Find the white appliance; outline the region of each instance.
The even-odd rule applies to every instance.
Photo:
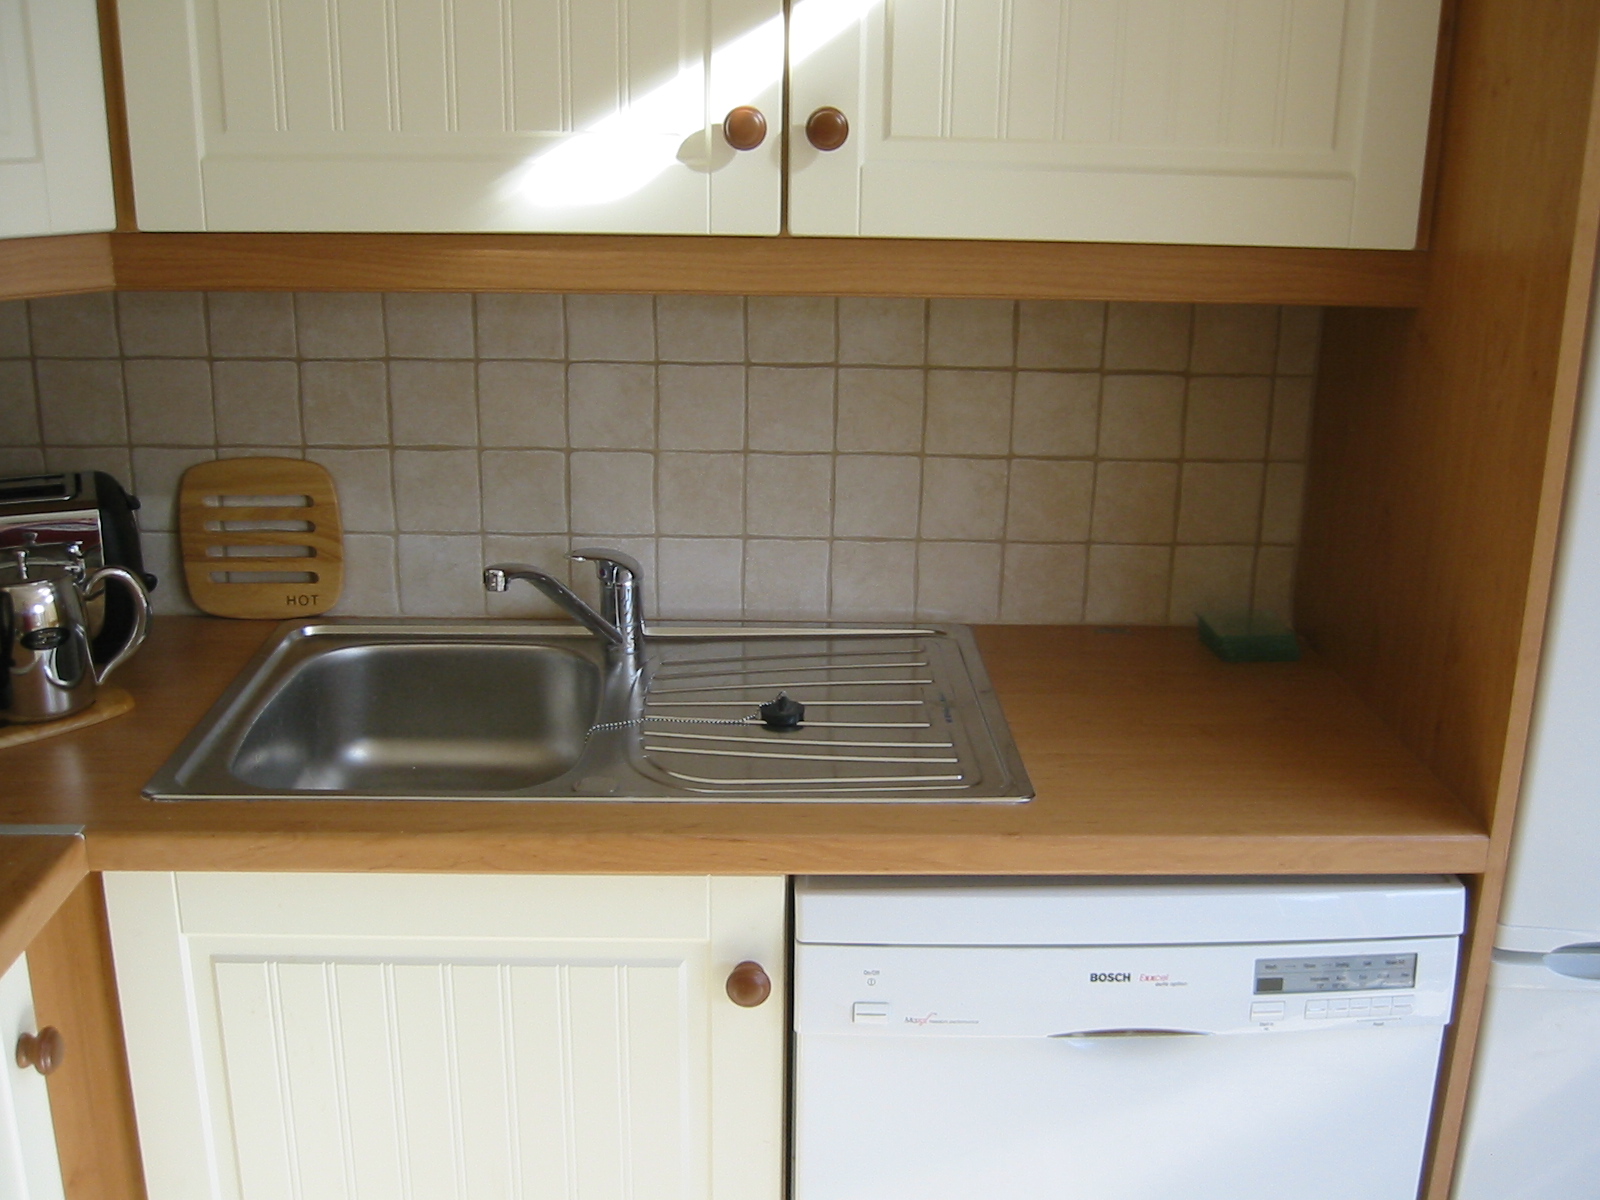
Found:
[[[1464,908],[1461,885],[1451,878],[1348,879],[801,879],[796,887],[794,1200],[972,1200],[976,1197],[1227,1200],[1279,1195],[1304,1200],[1414,1200],[1418,1188],[1444,1028],[1450,1018]]]
[[[1600,503],[1600,349],[1591,325],[1586,375],[1563,519],[1561,549],[1543,653],[1539,688],[1509,870],[1453,1194],[1457,1200],[1564,1200],[1600,1196],[1600,860]]]

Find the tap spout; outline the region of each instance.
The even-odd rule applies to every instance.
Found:
[[[627,648],[629,640],[617,626],[609,621],[561,582],[546,572],[527,564],[501,563],[488,566],[484,572],[484,586],[488,592],[501,593],[507,591],[511,580],[521,580],[530,584],[547,596],[580,623],[601,638],[616,647]]]

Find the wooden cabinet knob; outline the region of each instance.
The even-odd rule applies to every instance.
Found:
[[[752,106],[739,106],[731,110],[724,119],[723,128],[725,138],[730,146],[739,151],[753,150],[763,144],[767,131],[767,122],[760,110]]]
[[[843,112],[831,106],[824,106],[814,111],[808,119],[805,128],[807,139],[814,148],[825,152],[835,150],[844,145],[849,135],[849,123]]]
[[[23,1034],[18,1041],[15,1053],[15,1061],[19,1068],[33,1067],[42,1075],[48,1076],[58,1068],[65,1054],[64,1039],[58,1029],[46,1026],[36,1034]]]
[[[726,986],[727,993],[732,1002],[742,1007],[751,1008],[761,1005],[772,993],[772,981],[759,963],[747,960],[738,964],[729,975]]]

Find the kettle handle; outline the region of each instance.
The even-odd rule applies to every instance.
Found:
[[[134,626],[124,644],[105,666],[95,668],[95,685],[102,684],[109,675],[138,649],[147,636],[150,612],[148,594],[142,582],[130,572],[120,567],[102,567],[89,575],[84,584],[84,597],[91,600],[100,594],[108,580],[115,580],[123,584],[132,594],[135,609]]]

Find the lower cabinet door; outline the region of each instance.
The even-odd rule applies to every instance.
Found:
[[[0,1197],[12,1200],[62,1200],[64,1194],[45,1080],[34,1067],[18,1065],[15,1052],[21,1037],[38,1033],[26,960],[22,958],[0,976],[0,1036],[3,1040],[4,1064],[0,1069]]]
[[[350,1197],[777,1200],[781,1194],[785,1001],[785,886],[782,878],[109,873],[104,879],[148,1193],[163,1200]],[[771,997],[747,1007],[729,999],[728,975],[743,962],[758,961],[771,981]],[[740,999],[753,1001],[746,967]]]

